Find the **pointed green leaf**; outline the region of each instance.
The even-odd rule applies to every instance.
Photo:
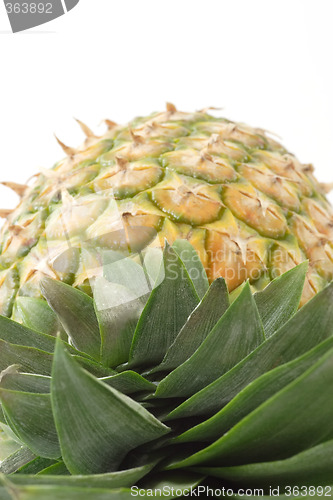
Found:
[[[102,345],[101,350],[101,360],[105,365],[114,367],[128,361],[133,335],[146,301],[146,296],[140,295],[140,290],[137,290],[137,294],[130,289],[116,283],[112,283],[101,277],[96,280],[94,287],[94,297],[96,314],[100,328]]]
[[[7,492],[9,496],[3,496],[0,500],[84,500],[131,500],[133,497],[130,489],[112,489],[64,487],[51,485],[49,486],[32,486],[34,485],[23,486],[15,485],[6,478],[0,478],[0,488],[2,483],[4,488],[0,493]]]
[[[45,485],[62,486],[78,488],[115,488],[130,487],[150,472],[153,467],[152,463],[147,465],[126,470],[103,474],[74,476],[66,475],[45,475],[40,473],[37,475],[16,475],[11,477],[11,482],[16,485]]]
[[[8,424],[19,438],[24,443],[29,447],[34,454],[47,458],[57,458],[61,455],[52,413],[50,395],[46,394],[37,394],[8,390],[0,387],[0,397],[3,408]]]
[[[0,474],[11,474],[17,471],[22,467],[30,462],[36,458],[36,456],[28,447],[22,446],[16,451],[0,462]]]
[[[167,350],[175,339],[181,329],[194,309],[198,305],[199,300],[192,283],[183,264],[180,260],[176,253],[170,246],[166,245],[164,252],[164,266],[162,266],[160,276],[158,280],[159,284],[152,292],[140,318],[133,339],[130,355],[130,366],[145,365],[155,364],[161,362]]]
[[[333,376],[333,348],[314,365],[298,378],[265,402],[238,423],[227,433],[209,446],[177,464],[177,467],[189,466],[205,464],[215,466],[222,465],[226,466],[235,465],[241,465],[256,462],[277,460],[286,458],[333,438],[333,409],[332,398]]]
[[[26,475],[31,474],[29,475],[34,475],[39,473],[46,468],[50,467],[50,466],[55,464],[58,463],[57,460],[40,457],[35,457],[34,459],[25,464],[20,467],[17,471],[18,474]]]
[[[25,464],[17,470],[17,474],[28,475],[34,475],[39,473],[46,468],[47,468],[59,462],[58,461],[57,459],[51,459],[40,457],[35,457],[34,459]]]
[[[242,361],[228,372],[193,396],[186,401],[172,412],[172,418],[182,418],[186,416],[201,415],[211,415],[219,410],[224,406],[239,392],[250,383],[264,373],[274,368],[300,356],[333,335],[333,282],[319,293],[305,305],[282,327]]]
[[[128,452],[140,445],[155,439],[167,433],[169,429],[161,423],[139,404],[123,394],[101,382],[85,371],[78,365],[65,350],[60,340],[58,340],[54,360],[51,388],[52,402],[56,425],[60,441],[63,459],[67,467],[72,474],[91,474],[115,470]]]
[[[315,363],[327,352],[333,348],[333,337],[328,339],[304,355],[290,362],[278,367],[263,375],[250,384],[245,388],[221,410],[212,417],[185,432],[174,440],[176,442],[197,442],[212,441],[220,437],[249,413],[253,411],[261,404],[297,378]]]
[[[5,417],[5,423],[1,424],[0,426],[1,432],[4,432],[6,436],[10,439],[17,442],[20,446],[23,446],[23,443],[8,425],[6,415]]]
[[[158,279],[160,275],[160,270],[163,263],[163,252],[162,248],[146,247],[143,252],[143,260],[142,264],[145,270],[149,277],[149,280],[152,285],[152,288],[156,287],[159,284]],[[140,254],[140,258],[142,262],[142,254]]]
[[[0,403],[0,426],[2,422],[4,424],[6,423],[5,419],[1,405]]]
[[[131,394],[145,391],[152,392],[156,390],[156,386],[137,373],[129,370],[107,377],[99,379],[104,383],[125,394]]]
[[[20,373],[14,367],[10,367],[10,368],[1,373],[0,388],[16,391],[35,393],[45,394],[50,393],[50,377],[32,374]]]
[[[162,380],[158,386],[156,393],[156,397],[180,397],[192,395],[225,373],[259,345],[265,339],[259,315],[248,283],[240,295],[228,309],[198,349],[191,357]]]
[[[304,262],[275,279],[263,290],[255,294],[254,296],[263,324],[266,337],[269,337],[289,319],[296,313],[301,298],[306,274],[308,267],[308,263]]]
[[[31,373],[35,373],[43,375],[50,375],[52,366],[53,355],[41,350],[30,347],[25,347],[13,344],[0,340],[0,371],[3,371],[11,365],[17,365],[24,372]]]
[[[1,500],[16,500],[8,491],[0,482],[0,496]]]
[[[136,262],[130,257],[125,257],[121,253],[110,250],[103,254],[103,274],[107,281],[111,282],[111,283],[120,285],[132,291],[135,297],[144,297],[149,295],[154,285],[154,283],[145,268],[144,260],[141,265]],[[140,253],[140,255],[143,260],[143,256]]]
[[[36,478],[36,475],[41,476],[45,476],[44,475],[48,476],[52,475],[57,476],[66,476],[70,475],[70,474],[67,468],[63,462],[64,461],[58,461],[46,467],[41,470],[35,475],[32,475],[32,477]]]
[[[164,491],[166,497],[171,498],[176,498],[181,497],[185,494],[190,490],[194,490],[201,483],[204,478],[202,474],[195,473],[190,471],[181,471],[181,473],[177,471],[165,471],[163,472],[157,473],[144,479],[140,484],[140,488],[144,488],[148,491]],[[161,496],[158,493],[153,496]]]
[[[200,303],[190,316],[166,354],[161,364],[150,372],[152,373],[162,371],[170,371],[176,368],[186,361],[199,347],[218,321],[223,316],[229,305],[228,293],[225,282],[223,278],[215,280]]]
[[[98,322],[95,313],[93,301],[89,296],[74,288],[59,281],[53,280],[49,278],[44,278],[41,283],[42,292],[50,306],[58,316],[66,332],[77,349],[90,355],[99,361],[100,357],[100,352],[101,342]]]
[[[53,353],[55,345],[55,338],[33,330],[22,325],[3,316],[0,316],[0,339],[4,341],[22,346],[32,347],[49,353]]]
[[[201,300],[206,293],[209,287],[209,284],[206,272],[203,266],[198,254],[190,242],[185,239],[178,239],[173,243],[172,247],[177,253],[186,268],[190,278],[194,285],[198,295]]]
[[[19,443],[17,438],[16,440],[11,436],[10,436],[4,432],[2,428],[0,428],[0,464],[5,460],[12,456],[15,453],[22,447],[22,443]]]
[[[284,460],[231,467],[203,467],[198,469],[201,473],[222,479],[240,485],[246,485],[246,487],[268,487],[281,488],[287,486],[323,486],[332,484],[333,458],[333,441],[331,440],[294,456]]]
[[[93,375],[97,377],[102,377],[111,376],[117,373],[116,371],[106,367],[101,364],[96,362],[91,359],[78,355],[73,355],[72,357],[85,369],[91,373]],[[68,347],[68,345],[64,343],[64,344],[69,352],[71,352],[71,351]]]
[[[23,323],[27,327],[33,330],[46,334],[55,336],[62,328],[56,314],[43,299],[33,298],[34,297],[17,296],[15,304]]]
[[[55,337],[32,330],[0,315],[0,371],[4,370],[10,365],[18,365],[21,371],[31,373],[46,375],[50,374],[52,362],[52,354],[54,351],[56,341]],[[71,353],[79,357],[81,364],[90,365],[92,369],[97,366],[100,376],[111,374],[113,370],[108,370],[105,366],[104,371],[101,365],[92,365],[93,361],[88,356],[85,360],[84,354],[78,351],[70,345],[66,344]]]

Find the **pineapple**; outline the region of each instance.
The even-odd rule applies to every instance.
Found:
[[[270,488],[279,489],[281,498],[300,498],[319,497],[333,488],[333,413],[332,396],[333,374],[333,283],[328,285],[302,307],[298,308],[309,266],[305,261],[273,280],[263,290],[252,294],[248,281],[237,294],[229,294],[224,278],[218,278],[210,284],[194,248],[185,238],[165,246],[163,253],[155,248],[143,249],[140,262],[115,250],[108,250],[102,275],[93,280],[93,297],[58,280],[44,277],[40,285],[44,299],[20,296],[17,300],[23,313],[23,325],[0,315],[0,410],[1,433],[0,496],[2,500],[83,500],[130,499],[133,495],[152,496],[155,488],[174,488],[174,497],[187,496],[190,488],[205,499],[205,487],[219,491],[224,488],[234,491],[236,498],[243,498],[241,491],[247,490],[247,498],[258,498],[257,488],[269,499]]]
[[[207,273],[209,283],[224,276],[230,293],[249,279],[252,291],[262,290],[271,280],[306,260],[309,266],[301,301],[302,306],[333,278],[333,220],[331,208],[325,196],[326,187],[315,181],[312,165],[303,165],[283,147],[262,130],[211,116],[207,110],[191,113],[180,112],[170,103],[165,111],[136,119],[124,127],[107,120],[108,129],[104,137],[97,137],[83,123],[79,122],[87,138],[83,147],[77,150],[67,147],[59,141],[67,156],[50,170],[40,171],[31,187],[5,182],[23,198],[15,211],[1,210],[0,215],[8,218],[2,230],[0,253],[0,314],[22,321],[19,304],[22,297],[41,298],[39,282],[45,276],[62,281],[91,294],[91,281],[100,275],[104,251],[113,250],[135,255],[146,247],[161,248],[166,240],[171,244],[178,239],[187,239],[195,248]]]

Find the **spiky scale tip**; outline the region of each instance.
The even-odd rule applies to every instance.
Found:
[[[70,157],[75,155],[77,152],[77,150],[66,145],[55,135],[56,140],[62,149],[64,151],[66,155]]]
[[[28,187],[27,185],[20,184],[12,182],[1,182],[0,184],[1,184],[9,188],[15,192],[19,197],[22,197]]]
[[[116,127],[117,125],[117,123],[111,120],[107,119],[105,119],[104,122],[107,126],[109,130],[110,130]]]
[[[75,120],[79,125],[81,129],[88,139],[89,138],[97,138],[97,137],[91,129],[84,123],[80,120],[76,118],[75,119]]]
[[[177,112],[177,109],[175,105],[169,102],[167,102],[166,105],[166,109],[168,113],[172,114]]]
[[[132,139],[135,145],[144,144],[145,142],[145,141],[144,137],[135,133],[131,127],[129,130]]]
[[[12,209],[0,209],[0,218],[7,218],[12,214],[14,210]]]
[[[333,189],[333,183],[320,183],[320,187],[325,194],[326,194],[330,193]]]
[[[224,108],[219,107],[210,106],[203,108],[198,111],[200,113],[206,114],[207,112],[211,110],[214,111],[219,111],[223,109]]]
[[[122,169],[127,168],[125,167],[129,164],[128,163],[127,159],[121,156],[117,155],[115,156],[115,160],[118,166]]]

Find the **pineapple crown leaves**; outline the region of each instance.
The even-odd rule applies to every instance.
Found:
[[[332,484],[333,414],[331,391],[333,380],[333,283],[327,286],[302,308],[298,308],[308,264],[303,263],[274,280],[263,290],[253,294],[248,282],[231,301],[224,280],[220,277],[209,286],[205,272],[191,244],[179,239],[150,265],[110,253],[104,258],[104,274],[96,279],[91,297],[63,283],[46,278],[41,282],[45,301],[28,297],[19,297],[22,325],[0,315],[0,402],[0,454],[1,464],[0,495],[8,499],[67,498],[130,498],[132,485],[148,490],[166,485],[177,488],[180,495],[186,488],[212,484],[267,488],[282,485],[328,485]]]

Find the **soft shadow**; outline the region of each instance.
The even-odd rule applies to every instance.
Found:
[[[57,32],[55,31],[38,31],[28,30],[15,33],[11,32],[13,31],[7,30],[9,31],[0,31],[0,35],[6,35],[10,34],[19,35],[32,35],[53,34]]]

